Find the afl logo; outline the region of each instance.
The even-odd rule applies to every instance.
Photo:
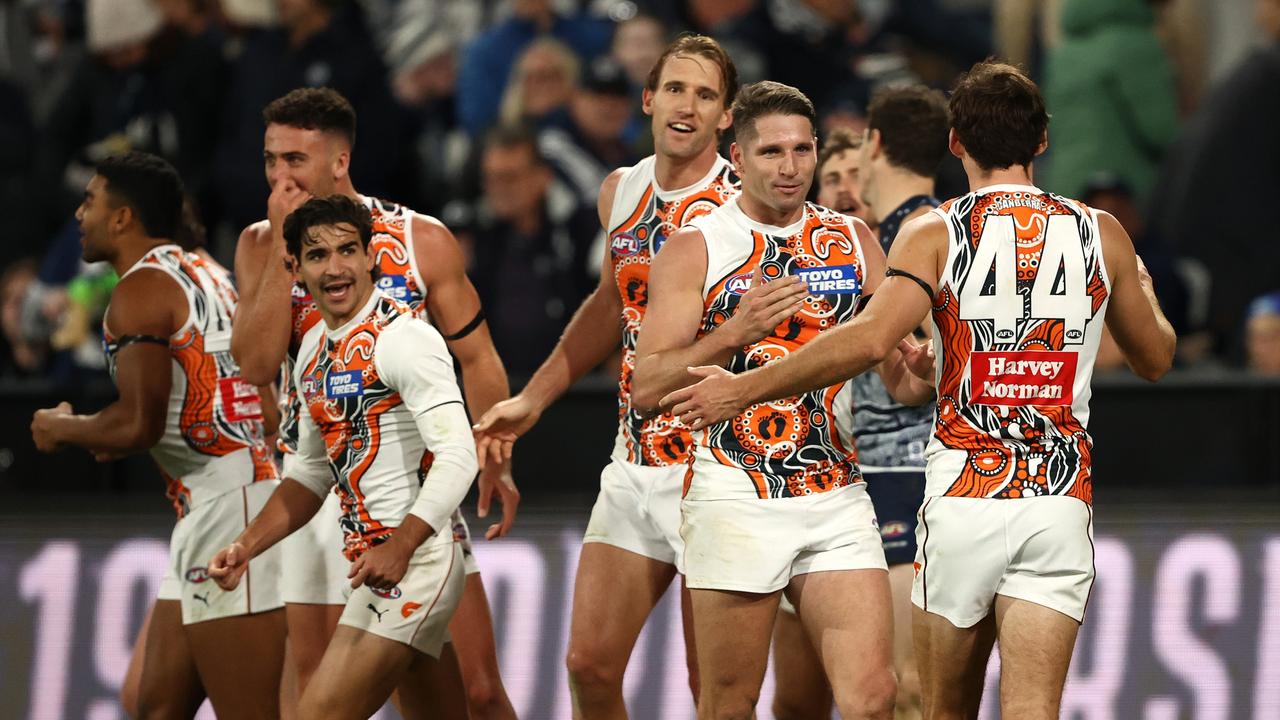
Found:
[[[370,588],[373,594],[382,598],[394,600],[400,598],[402,594],[401,590],[397,585],[388,591],[375,588]]]
[[[630,256],[636,254],[640,249],[640,243],[632,234],[623,232],[613,236],[611,243],[612,252],[616,255],[621,256]]]
[[[902,521],[891,521],[883,524],[881,531],[882,538],[887,539],[896,538],[908,534],[910,530],[909,524]]]
[[[209,576],[206,567],[192,567],[186,572],[185,577],[187,581],[196,584],[205,583],[209,578]]]
[[[752,271],[745,273],[741,273],[730,278],[725,284],[725,290],[730,293],[736,295],[741,295],[745,293],[750,289],[753,275]]]

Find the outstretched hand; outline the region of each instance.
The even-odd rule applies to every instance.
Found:
[[[521,394],[494,404],[472,427],[476,439],[478,459],[481,469],[485,470],[489,464],[499,465],[510,462],[514,441],[530,429],[540,417],[540,410]]]

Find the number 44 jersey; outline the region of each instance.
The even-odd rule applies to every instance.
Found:
[[[986,187],[948,202],[934,211],[944,219],[948,234],[948,256],[933,310],[938,402],[934,433],[927,450],[927,495],[979,498],[1019,498],[1064,494],[1091,503],[1091,440],[1087,432],[1091,376],[1103,328],[1103,321],[1110,290],[1095,213],[1082,204],[1023,184]]]

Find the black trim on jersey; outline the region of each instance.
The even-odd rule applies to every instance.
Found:
[[[454,341],[462,338],[475,331],[486,318],[483,308],[480,308],[475,317],[456,333],[443,336],[446,341]]]
[[[914,282],[925,292],[929,299],[931,305],[933,304],[935,295],[929,284],[909,272],[890,267],[886,271],[886,277],[891,277],[898,276],[906,278]]]
[[[140,335],[125,335],[120,337],[115,344],[117,352],[130,345],[137,343],[146,343],[162,345],[168,347],[170,343],[168,339],[159,336],[142,334]]]

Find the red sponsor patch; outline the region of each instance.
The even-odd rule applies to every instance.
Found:
[[[261,400],[257,388],[251,384],[238,377],[231,377],[218,380],[221,405],[228,421],[237,422],[248,420],[260,420],[262,416]]]
[[[1011,352],[985,352],[977,351],[972,354],[970,365],[972,404],[1011,406],[1068,406],[1072,404],[1077,362],[1077,354],[1070,352],[1035,351]]]

